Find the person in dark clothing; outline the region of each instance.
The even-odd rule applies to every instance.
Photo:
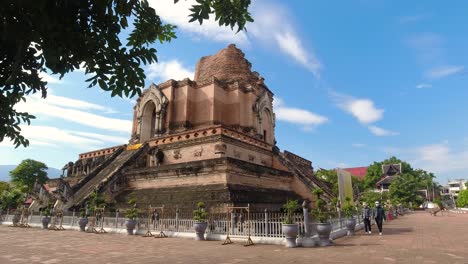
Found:
[[[364,202],[363,205],[362,213],[362,217],[364,222],[365,232],[367,234],[371,234],[371,225],[372,211],[368,204]]]
[[[382,224],[385,219],[386,222],[386,217],[385,212],[383,208],[380,204],[379,201],[376,201],[373,215],[377,226],[379,230],[379,235],[382,235]]]

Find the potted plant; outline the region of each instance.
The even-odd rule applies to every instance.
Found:
[[[343,212],[346,219],[345,221],[345,225],[347,230],[347,235],[350,236],[355,234],[356,219],[354,218],[355,214],[355,209],[352,203],[351,204],[351,199],[350,197],[346,197],[345,200],[345,204],[342,209],[342,213]]]
[[[51,220],[51,211],[49,207],[46,207],[43,211],[43,217],[41,221],[42,221],[42,225],[43,229],[48,229],[48,226]]]
[[[194,227],[196,235],[195,240],[205,240],[204,234],[207,227],[205,205],[203,202],[198,202],[197,205],[197,209],[193,211],[194,221],[195,219],[194,226]]]
[[[320,246],[327,246],[331,245],[330,238],[330,234],[332,230],[332,226],[329,221],[330,213],[327,207],[326,201],[322,198],[323,190],[319,188],[317,188],[312,191],[316,196],[315,207],[312,211],[312,216],[317,220],[317,224],[316,228],[319,239],[318,244]]]
[[[80,231],[85,232],[86,225],[88,224],[88,217],[87,217],[85,208],[80,208],[79,212],[80,216],[80,218],[78,222],[80,230]]]
[[[19,224],[21,217],[20,210],[16,209],[14,212],[14,214],[12,220],[13,227],[19,226]]]
[[[291,248],[297,247],[296,246],[296,240],[298,233],[298,226],[294,221],[294,212],[297,210],[298,206],[298,201],[296,200],[288,200],[286,204],[283,205],[284,208],[286,212],[286,217],[285,215],[284,221],[282,225],[282,231],[285,235],[286,241],[286,247]]]
[[[127,218],[125,223],[128,235],[132,235],[134,234],[134,230],[136,226],[137,222],[136,219],[138,216],[138,211],[136,203],[136,199],[132,198],[134,199],[130,199],[127,203],[132,207],[125,211],[125,217]]]

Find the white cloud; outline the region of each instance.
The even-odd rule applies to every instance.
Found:
[[[256,22],[248,25],[250,35],[266,44],[275,43],[281,52],[290,57],[313,73],[315,77],[319,77],[322,66],[314,52],[310,47],[306,48],[291,21],[293,20],[291,15],[286,12],[286,8],[282,6],[269,3],[267,5],[257,1],[252,6],[252,16]]]
[[[274,110],[277,121],[278,120],[300,125],[303,126],[304,130],[308,131],[315,127],[323,124],[328,122],[328,118],[324,116],[319,115],[304,109],[289,107],[285,105],[282,99],[275,97],[274,102]]]
[[[436,174],[444,174],[444,176],[449,176],[453,178],[458,177],[465,174],[468,169],[468,146],[462,144],[450,145],[448,141],[440,142],[413,147],[401,148],[392,148],[391,155],[397,155],[410,162],[414,168],[420,168]]]
[[[303,46],[299,38],[293,31],[287,31],[283,33],[278,33],[274,34],[275,39],[277,43],[283,52],[291,56],[298,62],[304,66],[308,69],[318,78],[320,75],[320,70],[322,66],[313,53],[309,53]]]
[[[194,72],[185,67],[177,60],[172,60],[168,61],[162,61],[158,63],[150,64],[147,68],[147,74],[148,78],[157,79],[161,81],[165,81],[170,79],[181,80],[187,78],[193,79],[194,75]]]
[[[331,92],[332,97],[340,108],[354,116],[359,122],[365,124],[369,124],[381,120],[383,117],[384,109],[380,109],[375,106],[373,101],[369,99],[359,98],[355,98],[351,96],[340,94],[335,92]]]
[[[53,95],[49,91],[46,99],[46,103],[54,105],[72,108],[87,110],[97,110],[102,111],[106,113],[116,113],[116,111],[108,107],[103,106],[101,105],[95,104],[80,100],[68,98],[66,97]]]
[[[377,136],[392,136],[397,135],[400,133],[388,130],[375,126],[371,125],[372,126],[368,126],[369,131],[373,134]]]
[[[361,148],[367,146],[365,144],[359,143],[353,143],[352,146],[356,148]]]
[[[67,148],[68,147],[83,149],[95,149],[102,145],[104,141],[78,136],[74,135],[68,131],[60,129],[55,127],[30,125],[30,126],[25,125],[21,127],[21,132],[24,137],[30,140],[30,147],[38,146],[57,147],[61,144],[66,144]],[[12,142],[7,142],[5,141],[0,144],[7,147],[13,146]]]
[[[372,100],[363,98],[357,98],[347,95],[338,93],[334,91],[330,91],[329,93],[332,98],[335,102],[337,106],[350,114],[356,118],[361,124],[366,125],[371,133],[377,136],[386,136],[397,135],[400,133],[381,128],[371,124],[383,119],[384,109],[377,108]]]
[[[402,24],[412,23],[419,22],[427,18],[427,15],[420,14],[418,15],[411,15],[398,17],[398,22]]]
[[[464,66],[458,65],[447,65],[449,66],[444,66],[435,68],[430,70],[425,73],[426,77],[430,78],[431,79],[438,79],[450,76],[461,72],[464,70]]]
[[[125,137],[115,136],[108,135],[102,134],[85,132],[75,131],[70,131],[70,133],[88,138],[95,139],[105,142],[110,142],[119,144],[123,144],[127,143],[129,139]]]
[[[63,83],[63,81],[48,74],[44,72],[39,72],[39,77],[44,81],[50,84],[51,83],[57,84],[62,83]]]
[[[422,33],[418,33],[411,36],[405,41],[410,47],[414,49],[416,57],[421,64],[430,64],[439,63],[444,61],[445,55],[445,50],[444,45],[445,41],[443,37],[437,34],[430,32],[426,32]]]
[[[180,1],[176,4],[174,4],[174,0],[149,0],[149,4],[155,9],[157,14],[166,22],[175,25],[183,31],[195,34],[198,38],[200,36],[214,41],[227,42],[239,44],[248,44],[248,40],[245,32],[240,32],[236,34],[236,30],[233,30],[229,27],[220,27],[217,21],[215,21],[212,15],[208,21],[205,20],[201,26],[197,21],[188,24],[190,11],[188,10],[197,2],[194,0]]]
[[[132,123],[130,120],[126,120],[114,118],[110,118],[79,110],[48,104],[47,99],[41,99],[34,97],[28,97],[26,103],[21,102],[16,107],[17,111],[27,112],[34,115],[40,115],[58,118],[63,120],[101,129],[120,132],[130,133]],[[85,109],[91,109],[85,107],[81,105]],[[73,106],[77,106],[80,104],[76,104]]]
[[[164,21],[178,26],[182,31],[194,34],[195,37],[202,37],[211,41],[216,41],[226,43],[233,43],[246,46],[250,44],[251,38],[258,40],[264,44],[274,43],[279,49],[283,53],[299,63],[310,71],[317,77],[319,77],[322,66],[314,53],[310,48],[306,48],[291,22],[292,18],[281,5],[263,4],[259,1],[254,1],[250,7],[251,13],[255,22],[247,24],[247,33],[243,31],[236,33],[228,27],[220,27],[212,16],[209,21],[205,21],[200,26],[197,21],[188,24],[191,5],[197,4],[195,0],[180,1],[176,4],[171,0],[149,0],[150,5],[155,8],[156,12]],[[275,33],[272,34],[273,29]]]
[[[416,88],[420,89],[427,88],[431,88],[432,86],[431,84],[425,83],[421,83],[417,85],[416,84]]]

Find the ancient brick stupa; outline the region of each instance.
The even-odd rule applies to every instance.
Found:
[[[213,55],[201,58],[197,64],[194,80],[186,79],[178,81],[172,79],[157,85],[153,84],[143,92],[135,105],[131,138],[128,144],[80,154],[77,162],[71,162],[64,167],[65,179],[71,186],[72,194],[66,204],[68,208],[81,206],[95,189],[120,206],[130,197],[135,197],[142,206],[148,205],[184,208],[191,207],[198,201],[203,201],[213,210],[218,210],[227,205],[244,205],[248,203],[255,208],[277,210],[289,199],[312,199],[310,190],[318,186],[325,190],[325,196],[330,194],[329,188],[314,176],[311,162],[287,151],[281,153],[275,145],[275,117],[272,104],[273,94],[264,83],[264,79],[256,72],[251,70],[251,63],[244,58],[244,53],[233,44]],[[49,186],[55,187],[53,180]]]

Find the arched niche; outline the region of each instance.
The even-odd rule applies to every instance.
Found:
[[[274,124],[272,112],[269,108],[264,108],[261,115],[261,126],[263,138],[264,141],[268,143],[273,144],[274,142],[273,133],[274,129],[273,122]]]
[[[257,136],[262,139],[266,142],[273,145],[275,141],[274,137],[274,133],[275,121],[274,114],[272,110],[272,99],[270,95],[265,91],[257,98],[257,99],[253,107],[254,117],[254,124]]]
[[[140,99],[136,109],[137,127],[137,131],[139,138],[139,142],[144,142],[156,136],[162,135],[165,131],[165,126],[166,110],[168,102],[167,98],[156,85],[152,84],[148,90],[146,90]]]
[[[151,101],[148,101],[143,107],[143,109],[142,114],[140,119],[141,123],[140,134],[141,141],[143,142],[151,138],[152,138],[155,133],[156,112],[156,108],[155,104]]]

